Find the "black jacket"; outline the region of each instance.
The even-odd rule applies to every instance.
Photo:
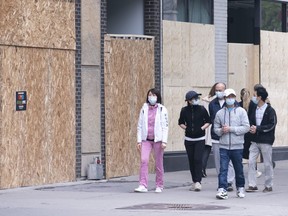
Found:
[[[211,123],[211,121],[209,115],[207,111],[204,107],[200,105],[195,105],[197,106],[188,106],[184,107],[181,109],[180,116],[178,122],[179,125],[182,124],[186,125],[187,127],[185,131],[185,136],[192,138],[199,138],[205,136],[205,131],[200,128],[206,123]]]
[[[254,142],[259,143],[263,143],[273,145],[275,138],[275,129],[277,122],[277,118],[275,110],[268,104],[267,108],[264,112],[263,118],[261,123],[260,126],[257,126],[256,133],[251,135],[251,141]],[[251,107],[248,118],[249,116],[250,125],[256,125],[256,112],[257,106]]]
[[[219,100],[216,96],[216,98],[212,100],[209,104],[209,111],[212,124],[211,131],[211,138],[215,140],[219,140],[219,136],[214,132],[214,120],[217,112],[225,106],[225,101],[222,107],[221,106],[219,102]]]

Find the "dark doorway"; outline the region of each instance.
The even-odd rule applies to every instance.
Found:
[[[129,34],[144,35],[144,0],[107,0],[107,33],[112,34]]]
[[[229,0],[228,3],[228,42],[231,43],[255,43],[254,38],[255,38],[254,33],[255,35],[255,7],[254,0]]]

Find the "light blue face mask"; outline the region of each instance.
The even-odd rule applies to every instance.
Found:
[[[227,105],[230,106],[234,104],[235,102],[235,98],[226,98],[226,100],[225,100]]]
[[[257,105],[259,101],[258,101],[256,96],[253,96],[251,99],[253,103]]]
[[[151,105],[154,106],[156,104],[157,100],[157,96],[148,96],[148,100]]]
[[[215,92],[215,93],[218,99],[222,99],[224,96],[224,92],[218,91]]]

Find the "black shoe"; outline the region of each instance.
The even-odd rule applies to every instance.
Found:
[[[252,187],[254,186],[249,186],[246,190],[246,192],[254,192],[258,191],[258,187],[256,186]],[[264,190],[265,190],[265,189],[264,188]],[[264,191],[263,190],[263,192],[264,192]]]
[[[227,191],[229,192],[233,191],[233,188],[232,183],[228,183]]]
[[[264,193],[268,192],[272,192],[272,187],[265,187],[263,191]]]

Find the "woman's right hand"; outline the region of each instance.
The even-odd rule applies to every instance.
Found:
[[[137,143],[137,148],[140,152],[141,150],[141,143]]]

